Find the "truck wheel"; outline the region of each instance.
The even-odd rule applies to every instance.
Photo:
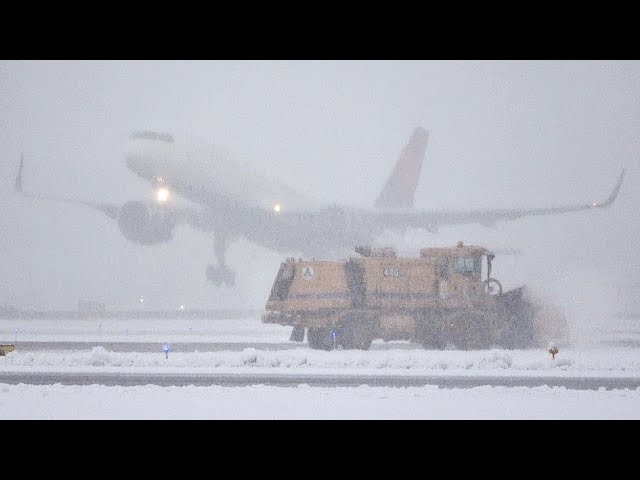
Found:
[[[333,339],[331,335],[331,330],[327,328],[315,327],[317,328],[308,328],[307,333],[307,337],[309,346],[313,349],[320,350],[333,350]]]
[[[425,349],[434,350],[444,350],[446,347],[446,343],[441,335],[437,335],[421,335],[419,342]]]
[[[366,325],[356,322],[351,322],[338,329],[337,338],[338,343],[345,349],[349,349],[368,350],[372,344],[373,338],[373,334],[370,328]]]
[[[444,350],[447,345],[443,330],[444,326],[444,320],[441,314],[433,313],[427,313],[422,312],[415,315],[414,319],[416,326],[414,341],[421,344],[426,349]]]
[[[338,329],[336,341],[345,349],[369,350],[376,333],[378,322],[377,316],[369,314],[349,312],[343,316],[340,321],[341,325]]]
[[[425,349],[436,350],[444,350],[447,344],[446,339],[443,334],[442,329],[437,326],[423,326],[418,328],[416,339]]]

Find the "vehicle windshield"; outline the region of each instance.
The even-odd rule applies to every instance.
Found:
[[[456,257],[454,268],[455,272],[465,275],[470,276],[476,277],[479,270],[479,257],[464,256],[466,257]]]

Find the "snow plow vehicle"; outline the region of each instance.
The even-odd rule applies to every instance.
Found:
[[[338,348],[368,350],[374,339],[391,340],[408,340],[422,344],[425,348],[442,349],[452,346],[459,349],[504,348],[534,348],[567,335],[564,316],[555,311],[550,322],[547,307],[529,299],[524,286],[505,291],[499,281],[490,275],[495,254],[483,247],[464,245],[459,241],[456,247],[421,248],[419,257],[399,257],[393,248],[355,247],[359,256],[339,261],[288,259],[282,263],[272,287],[262,319],[263,323],[293,326],[291,340],[302,342],[306,333],[309,346],[314,349],[329,350]]]

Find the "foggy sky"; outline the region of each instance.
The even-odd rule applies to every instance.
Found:
[[[140,295],[148,308],[175,308],[179,305],[220,308],[263,308],[280,261],[288,256],[239,240],[227,251],[227,263],[239,273],[235,288],[215,287],[205,279],[206,264],[214,263],[213,236],[179,226],[171,243],[142,248],[125,240],[114,221],[91,209],[28,200],[13,194],[13,184],[21,152],[25,154],[24,189],[82,199],[121,203],[151,197],[151,187],[125,168],[123,150],[130,132],[147,128],[201,138],[226,147],[243,166],[262,171],[323,202],[371,207],[414,127],[420,124],[431,132],[414,206],[421,209],[539,207],[600,200],[608,195],[623,165],[628,171],[617,201],[610,209],[516,220],[491,229],[476,225],[442,229],[438,235],[410,231],[403,242],[406,249],[464,242],[522,249],[522,256],[497,258],[494,266],[504,284],[534,284],[586,317],[640,308],[635,292],[640,285],[638,186],[640,107],[640,62],[581,61],[1,61],[0,66],[0,302],[24,308],[74,308],[81,297],[103,301],[110,308],[137,308]]]

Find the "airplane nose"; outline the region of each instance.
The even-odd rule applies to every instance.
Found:
[[[137,154],[129,154],[125,156],[125,161],[127,168],[131,170],[134,173],[141,177],[146,178],[151,175],[148,162],[143,155]]]
[[[126,148],[124,153],[126,166],[132,171],[137,174],[142,175],[143,173],[145,163],[144,160],[144,153],[140,147],[132,142]]]
[[[132,139],[125,149],[124,154],[126,165],[133,172],[142,177],[147,179],[158,176],[165,176],[161,173],[165,168],[165,166],[172,155],[171,144],[166,144],[163,142],[144,139]]]

